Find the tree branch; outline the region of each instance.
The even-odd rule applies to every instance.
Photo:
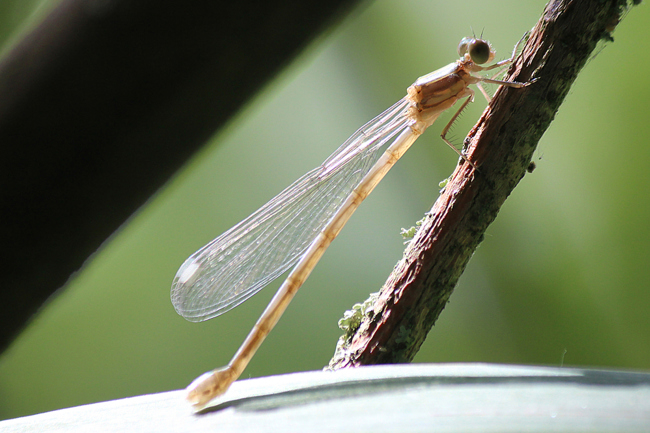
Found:
[[[548,3],[542,16],[530,34],[522,52],[510,69],[506,80],[524,82],[537,78],[535,83],[523,89],[501,87],[479,121],[465,141],[471,160],[477,163],[480,171],[476,174],[468,164],[459,165],[417,233],[370,308],[365,309],[360,325],[355,332],[342,337],[330,365],[331,369],[373,364],[408,362],[412,360],[448,301],[459,278],[484,235],[487,228],[495,219],[503,203],[525,174],[539,140],[550,124],[578,74],[601,39],[611,40],[611,34],[627,7],[626,1],[618,0],[553,0]]]

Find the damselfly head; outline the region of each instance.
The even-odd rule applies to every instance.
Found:
[[[495,52],[489,42],[485,40],[467,37],[461,40],[458,47],[458,54],[463,58],[469,57],[475,64],[484,64],[493,60],[495,56]]]

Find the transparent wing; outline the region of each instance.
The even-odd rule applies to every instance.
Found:
[[[252,296],[295,264],[381,155],[382,149],[411,123],[407,118],[408,102],[403,99],[358,130],[319,167],[307,173],[250,216],[196,252],[185,261],[177,273],[172,284],[171,294],[172,302],[177,312],[188,320],[196,322],[213,318],[237,306]]]

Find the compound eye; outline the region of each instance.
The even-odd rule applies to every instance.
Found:
[[[460,42],[458,46],[458,53],[460,57],[464,57],[465,54],[469,52],[469,46],[476,40],[473,38],[464,37]]]
[[[491,60],[494,56],[494,54],[489,43],[486,41],[478,39],[473,39],[468,46],[466,52],[468,52],[473,62],[477,64],[483,64]]]

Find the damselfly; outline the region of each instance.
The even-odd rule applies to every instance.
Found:
[[[479,66],[493,60],[495,53],[488,41],[465,37],[458,46],[459,60],[417,79],[407,90],[407,96],[359,129],[320,166],[306,174],[246,219],[199,250],[185,261],[178,271],[172,285],[171,298],[176,311],[188,320],[197,322],[215,317],[242,303],[296,264],[240,348],[226,367],[206,373],[188,385],[187,399],[199,409],[213,398],[225,392],[233,381],[237,379],[322,255],[356,209],[388,171],[413,143],[441,114],[462,99],[466,99],[442,131],[441,138],[476,170],[475,165],[446,139],[446,134],[460,113],[474,99],[474,91],[468,86],[476,83],[489,102],[489,97],[479,83],[491,83],[517,88],[524,87],[531,83],[510,82],[477,76],[472,73],[492,70],[513,62],[519,43],[510,58],[487,66]]]

